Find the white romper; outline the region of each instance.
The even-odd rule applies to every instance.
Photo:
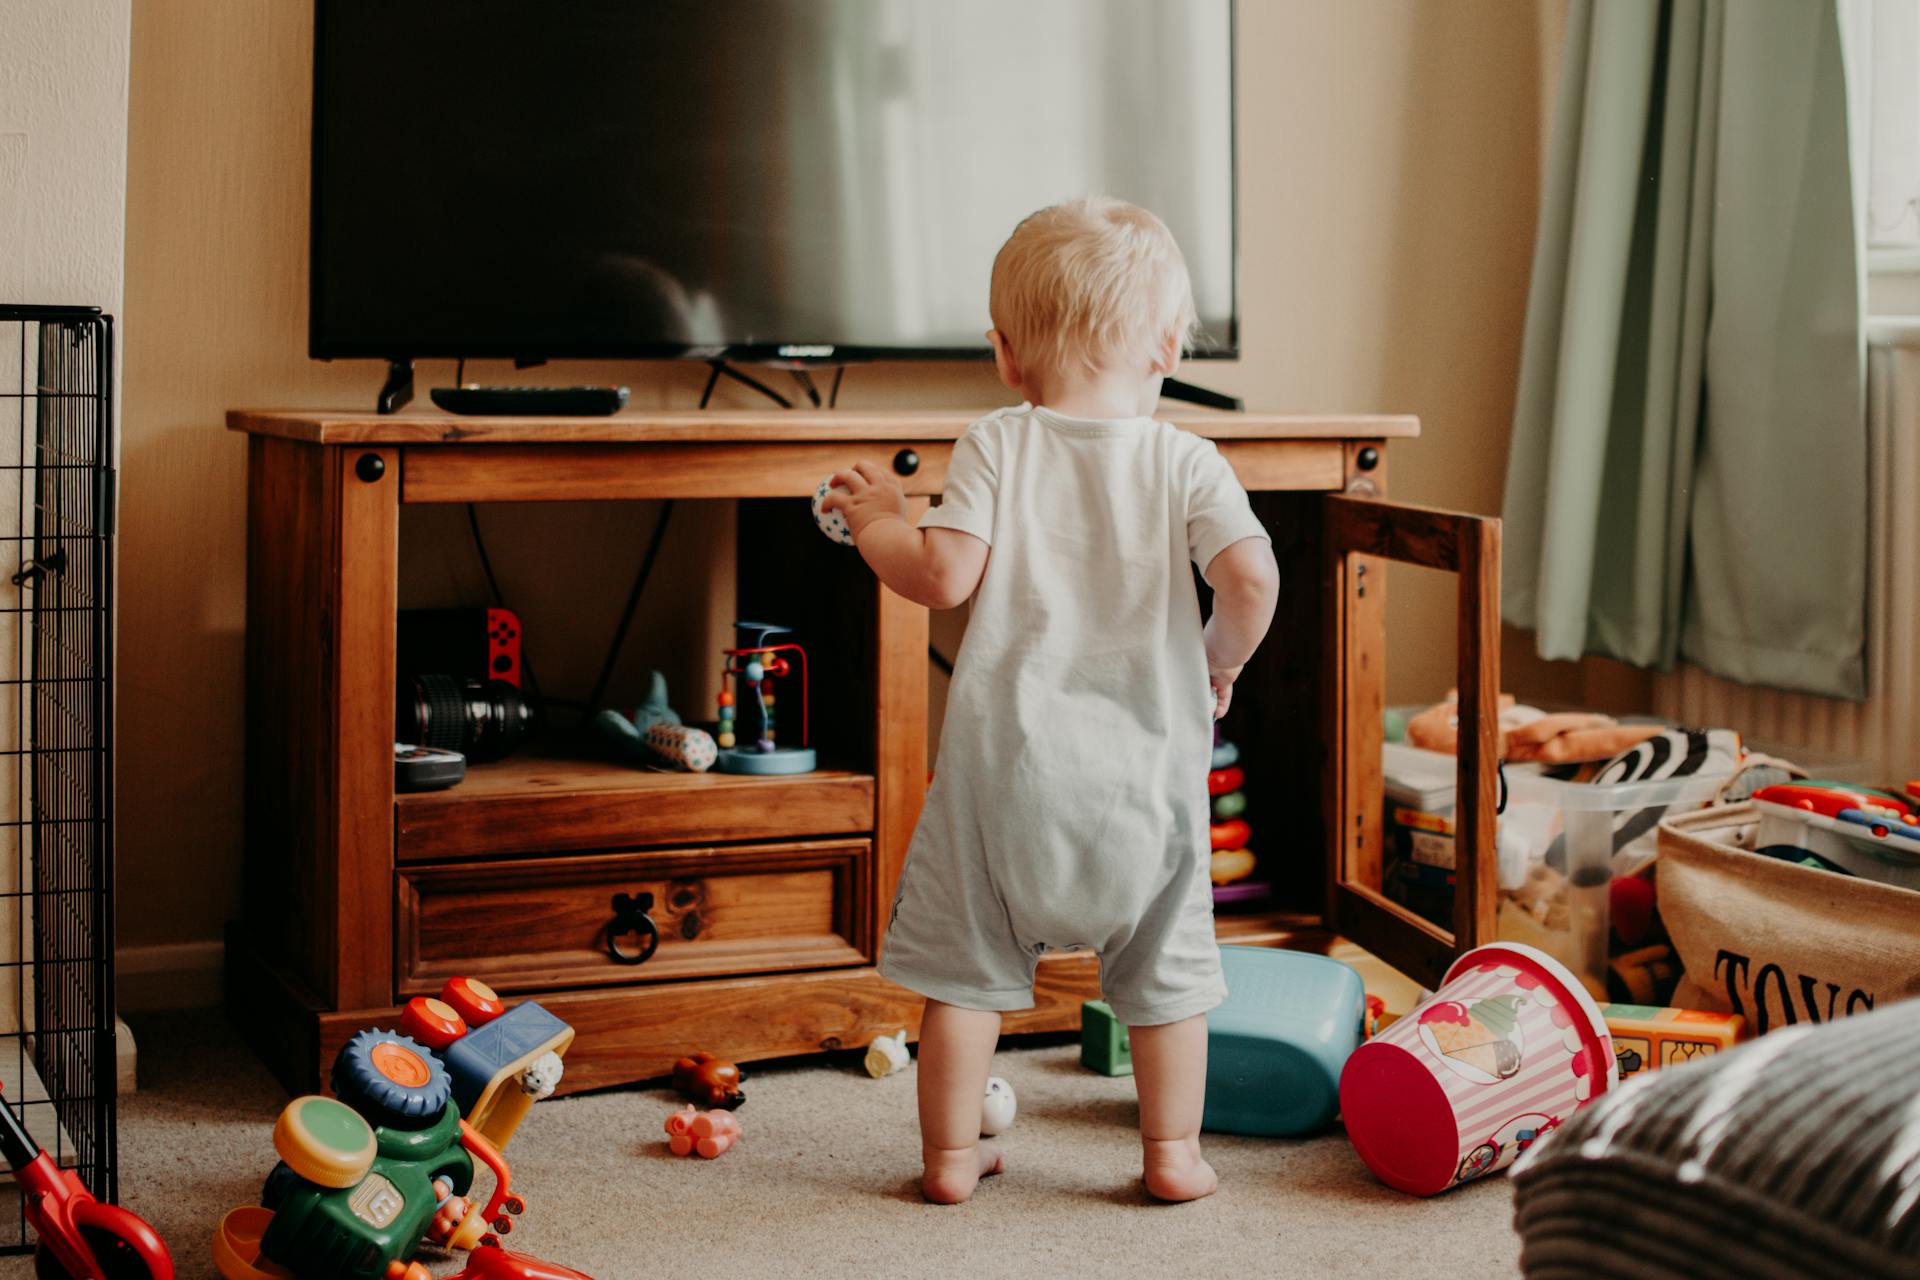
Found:
[[[983,1010],[1030,1009],[1035,965],[1042,950],[1084,946],[1099,954],[1103,994],[1124,1024],[1159,1025],[1207,1011],[1224,997],[1210,891],[1207,793],[1212,705],[1193,564],[1204,569],[1219,552],[1243,538],[1268,538],[1231,468],[1210,441],[1154,419],[1088,420],[1022,404],[974,422],[955,447],[940,504],[923,517],[920,527],[956,529],[987,541],[991,550],[955,664],[934,778],[908,854],[879,965],[883,976],[940,1002]]]

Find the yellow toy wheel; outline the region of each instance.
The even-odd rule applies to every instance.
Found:
[[[289,1271],[259,1257],[260,1243],[273,1218],[273,1211],[256,1206],[241,1206],[227,1213],[214,1233],[212,1248],[215,1265],[224,1280],[281,1280],[293,1274]]]
[[[366,1175],[376,1155],[376,1140],[370,1124],[350,1107],[336,1099],[315,1095],[297,1098],[284,1109],[275,1127],[272,1141],[277,1152],[297,1176],[321,1187],[338,1189],[354,1186]]]

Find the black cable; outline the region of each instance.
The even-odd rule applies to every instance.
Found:
[[[946,675],[951,678],[954,673],[954,666],[933,644],[929,643],[928,648],[929,660]]]
[[[711,367],[716,370],[719,375],[728,377],[759,392],[777,403],[783,408],[791,409],[793,405],[787,398],[760,381],[733,368],[725,360],[715,360],[710,362]]]
[[[628,595],[620,619],[589,700],[589,706],[598,709],[612,676],[638,605],[658,555],[675,503],[669,499],[664,501],[650,541]]]
[[[455,388],[464,386],[464,358],[458,358],[456,366]]]
[[[802,368],[796,368],[789,371],[795,383],[801,387],[814,407],[818,408],[822,406],[822,401],[818,391],[808,371]]]
[[[711,362],[710,374],[701,395],[698,407],[703,410],[708,407],[713,393],[721,375],[720,365],[716,362]]]
[[[465,506],[473,544],[488,584],[492,603],[497,606],[505,607],[504,599],[479,526],[476,503],[469,502]]]
[[[837,400],[845,370],[845,365],[836,368],[828,398],[827,408],[831,409],[837,406]]]

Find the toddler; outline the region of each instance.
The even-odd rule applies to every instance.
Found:
[[[1088,198],[1041,210],[1019,223],[992,265],[990,338],[1000,378],[1028,401],[974,422],[954,447],[941,503],[910,527],[899,483],[871,462],[837,475],[826,506],[843,511],[858,549],[887,587],[933,609],[973,600],[967,632],[955,663],[935,775],[907,858],[879,964],[882,975],[927,997],[918,1074],[925,1196],[939,1203],[965,1202],[980,1177],[1002,1170],[998,1148],[979,1139],[982,1099],[1003,1011],[1031,1008],[1035,963],[1044,950],[1085,946],[1099,955],[1103,995],[1131,1031],[1147,1191],[1164,1200],[1198,1199],[1218,1184],[1198,1145],[1208,1044],[1204,1014],[1225,995],[1212,919],[1206,791],[1212,719],[1225,712],[1235,680],[1269,626],[1278,580],[1268,538],[1230,467],[1209,441],[1151,418],[1163,378],[1175,370],[1195,317],[1186,265],[1168,230],[1152,213],[1116,200]],[[1190,560],[1215,590],[1212,616],[1203,629]]]

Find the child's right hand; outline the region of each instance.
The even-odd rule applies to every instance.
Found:
[[[1243,668],[1236,667],[1228,669],[1209,669],[1209,681],[1214,697],[1214,719],[1218,720],[1224,717],[1230,704],[1233,686]]]

